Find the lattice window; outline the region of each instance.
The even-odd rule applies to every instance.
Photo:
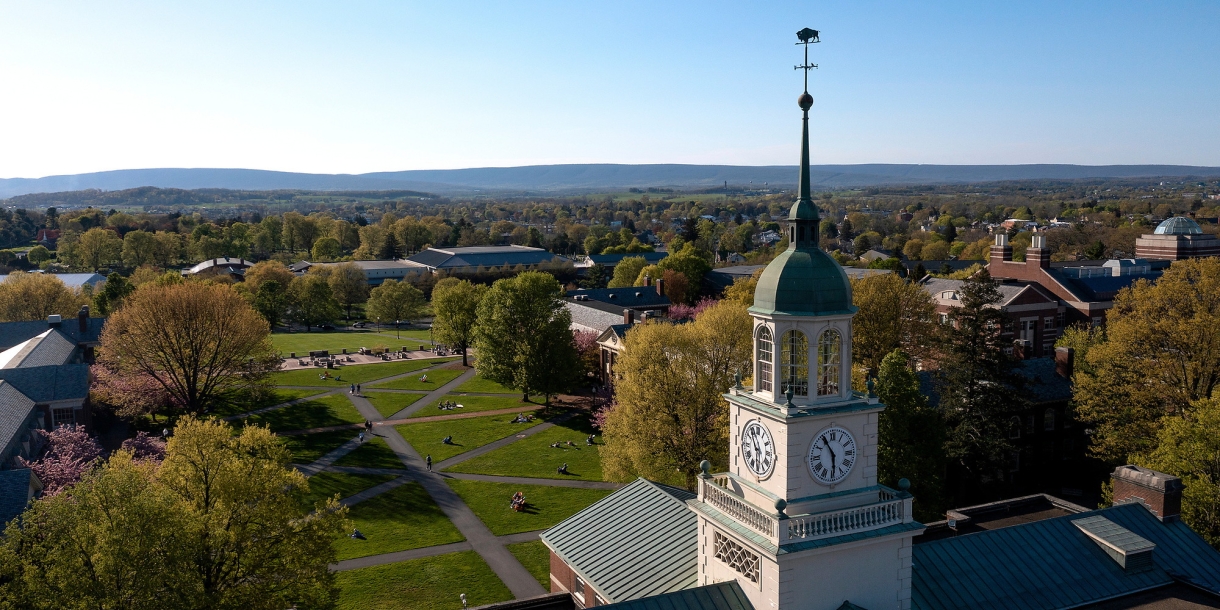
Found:
[[[760,328],[757,340],[757,383],[758,391],[763,391],[767,392],[772,391],[772,380],[773,344],[771,331],[765,326]]]
[[[717,531],[713,538],[715,557],[752,582],[759,583],[759,557],[724,535]]]
[[[818,377],[817,392],[819,396],[837,395],[839,391],[839,383],[841,360],[841,335],[836,329],[829,329],[822,333],[819,340],[818,353]]]
[[[783,375],[783,384],[782,391],[792,390],[794,395],[802,397],[808,396],[808,344],[805,334],[798,331],[791,330],[784,333],[781,345],[781,363]]]
[[[70,425],[75,423],[75,413],[73,408],[57,408],[52,410],[53,426]]]

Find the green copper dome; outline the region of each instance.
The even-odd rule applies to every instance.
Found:
[[[854,313],[856,309],[852,304],[851,288],[845,271],[832,257],[820,249],[803,249],[789,248],[774,259],[766,268],[758,280],[752,312],[768,315],[773,314],[785,314],[807,316],[846,314]]]

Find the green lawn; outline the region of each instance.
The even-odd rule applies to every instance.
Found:
[[[361,491],[396,478],[396,475],[378,475],[323,472],[309,478],[309,493],[302,498],[302,506],[313,509],[318,501],[334,496],[338,493],[339,499],[349,497]]]
[[[611,493],[609,490],[595,490],[571,488],[449,479],[448,483],[495,535],[503,535],[549,528]],[[526,510],[518,512],[511,509],[511,497],[517,490],[525,494],[527,503]]]
[[[391,382],[368,386],[368,389],[425,390],[430,391],[438,389],[464,373],[463,369],[450,369],[445,368],[432,370]],[[428,376],[426,382],[420,380],[424,375]]]
[[[426,360],[402,360],[359,365],[351,365],[329,370],[318,368],[301,369],[273,373],[271,377],[274,384],[280,386],[312,386],[329,388],[348,387],[352,383],[365,383],[378,379],[434,366],[453,359],[428,359]],[[324,372],[330,373],[330,379],[323,380],[318,377]],[[335,380],[336,375],[343,380]]]
[[[512,594],[475,551],[466,551],[336,573],[336,578],[341,591],[337,607],[342,610],[401,610],[409,607],[416,610],[456,610],[461,608],[460,594],[466,594],[469,608],[513,599]]]
[[[339,540],[336,545],[340,560],[463,541],[463,537],[420,485],[414,482],[409,482],[392,490],[351,506],[349,517],[368,540],[359,540],[348,537]]]
[[[337,330],[331,331],[297,332],[277,332],[272,334],[273,348],[285,357],[294,352],[299,356],[307,356],[310,351],[327,350],[333,354],[339,354],[345,348],[351,353],[356,353],[362,347],[372,348],[379,347],[386,347],[396,350],[404,344],[416,348],[421,340],[413,340],[403,344],[409,334],[405,331],[401,340],[396,337],[392,330],[379,332],[371,330]],[[422,341],[427,342],[427,333],[425,329]]]
[[[338,460],[334,465],[341,466],[405,469],[406,467],[392,450],[388,446],[385,440],[377,436],[369,437],[366,433],[366,441],[359,447]]]
[[[269,425],[273,431],[297,430],[364,422],[365,420],[345,394],[336,394],[319,399],[299,403],[251,416],[245,419],[247,425]]]
[[[459,472],[494,475],[559,479],[602,480],[602,470],[597,446],[585,446],[585,438],[596,431],[590,425],[587,418],[580,416],[520,441],[454,466],[451,470]],[[558,448],[549,447],[552,442],[569,440],[575,443],[574,447],[565,446]],[[568,463],[568,475],[559,475],[556,470],[563,463]],[[599,434],[597,441],[602,442]]]
[[[542,422],[536,418],[534,422],[524,424],[520,423],[516,424],[509,423],[517,414],[507,414],[481,417],[397,425],[395,429],[422,455],[431,455],[435,464],[443,460],[528,429]],[[442,444],[441,439],[449,435],[453,436],[453,445]]]
[[[546,590],[550,590],[550,579],[549,575],[550,559],[550,551],[540,540],[507,545],[506,547],[538,581]]]
[[[388,393],[376,393],[364,391],[364,395],[373,405],[382,416],[387,418],[424,397],[424,394]]]
[[[518,396],[460,396],[453,394],[449,394],[410,415],[409,418],[414,418],[477,412],[504,409],[524,407],[534,407],[541,406],[530,403],[522,402]],[[441,403],[447,401],[463,405],[461,409],[441,410],[436,407]]]
[[[485,379],[481,375],[477,375],[461,385],[454,392],[494,393],[498,393],[520,395],[519,391],[513,389]]]
[[[217,416],[224,417],[246,413],[251,411],[273,406],[297,399],[319,394],[324,390],[303,390],[275,389],[274,391],[257,397],[248,397],[239,398],[232,403],[222,404],[211,410],[211,414]]]
[[[298,464],[310,464],[331,451],[336,449],[344,443],[356,437],[357,431],[353,430],[338,430],[311,434],[280,437],[292,454],[292,462]]]

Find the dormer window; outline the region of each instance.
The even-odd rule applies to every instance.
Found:
[[[958,300],[957,293],[951,290],[949,291],[942,291],[940,294],[940,298],[946,300]]]

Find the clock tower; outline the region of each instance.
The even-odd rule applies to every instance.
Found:
[[[788,215],[788,248],[770,263],[759,278],[753,308],[753,371],[749,388],[739,384],[725,395],[730,411],[729,471],[712,475],[705,461],[697,498],[688,502],[698,519],[699,584],[736,580],[757,609],[793,609],[836,610],[846,601],[871,610],[910,608],[912,539],[925,528],[911,518],[911,494],[877,484],[877,420],[884,407],[874,396],[851,391],[852,303],[850,284],[841,266],[818,246],[820,214],[810,195],[808,113],[814,101],[807,90],[797,100],[803,114],[799,194]],[[806,48],[805,71],[816,66],[808,63],[807,44],[817,42],[817,31],[806,29],[797,34]]]

